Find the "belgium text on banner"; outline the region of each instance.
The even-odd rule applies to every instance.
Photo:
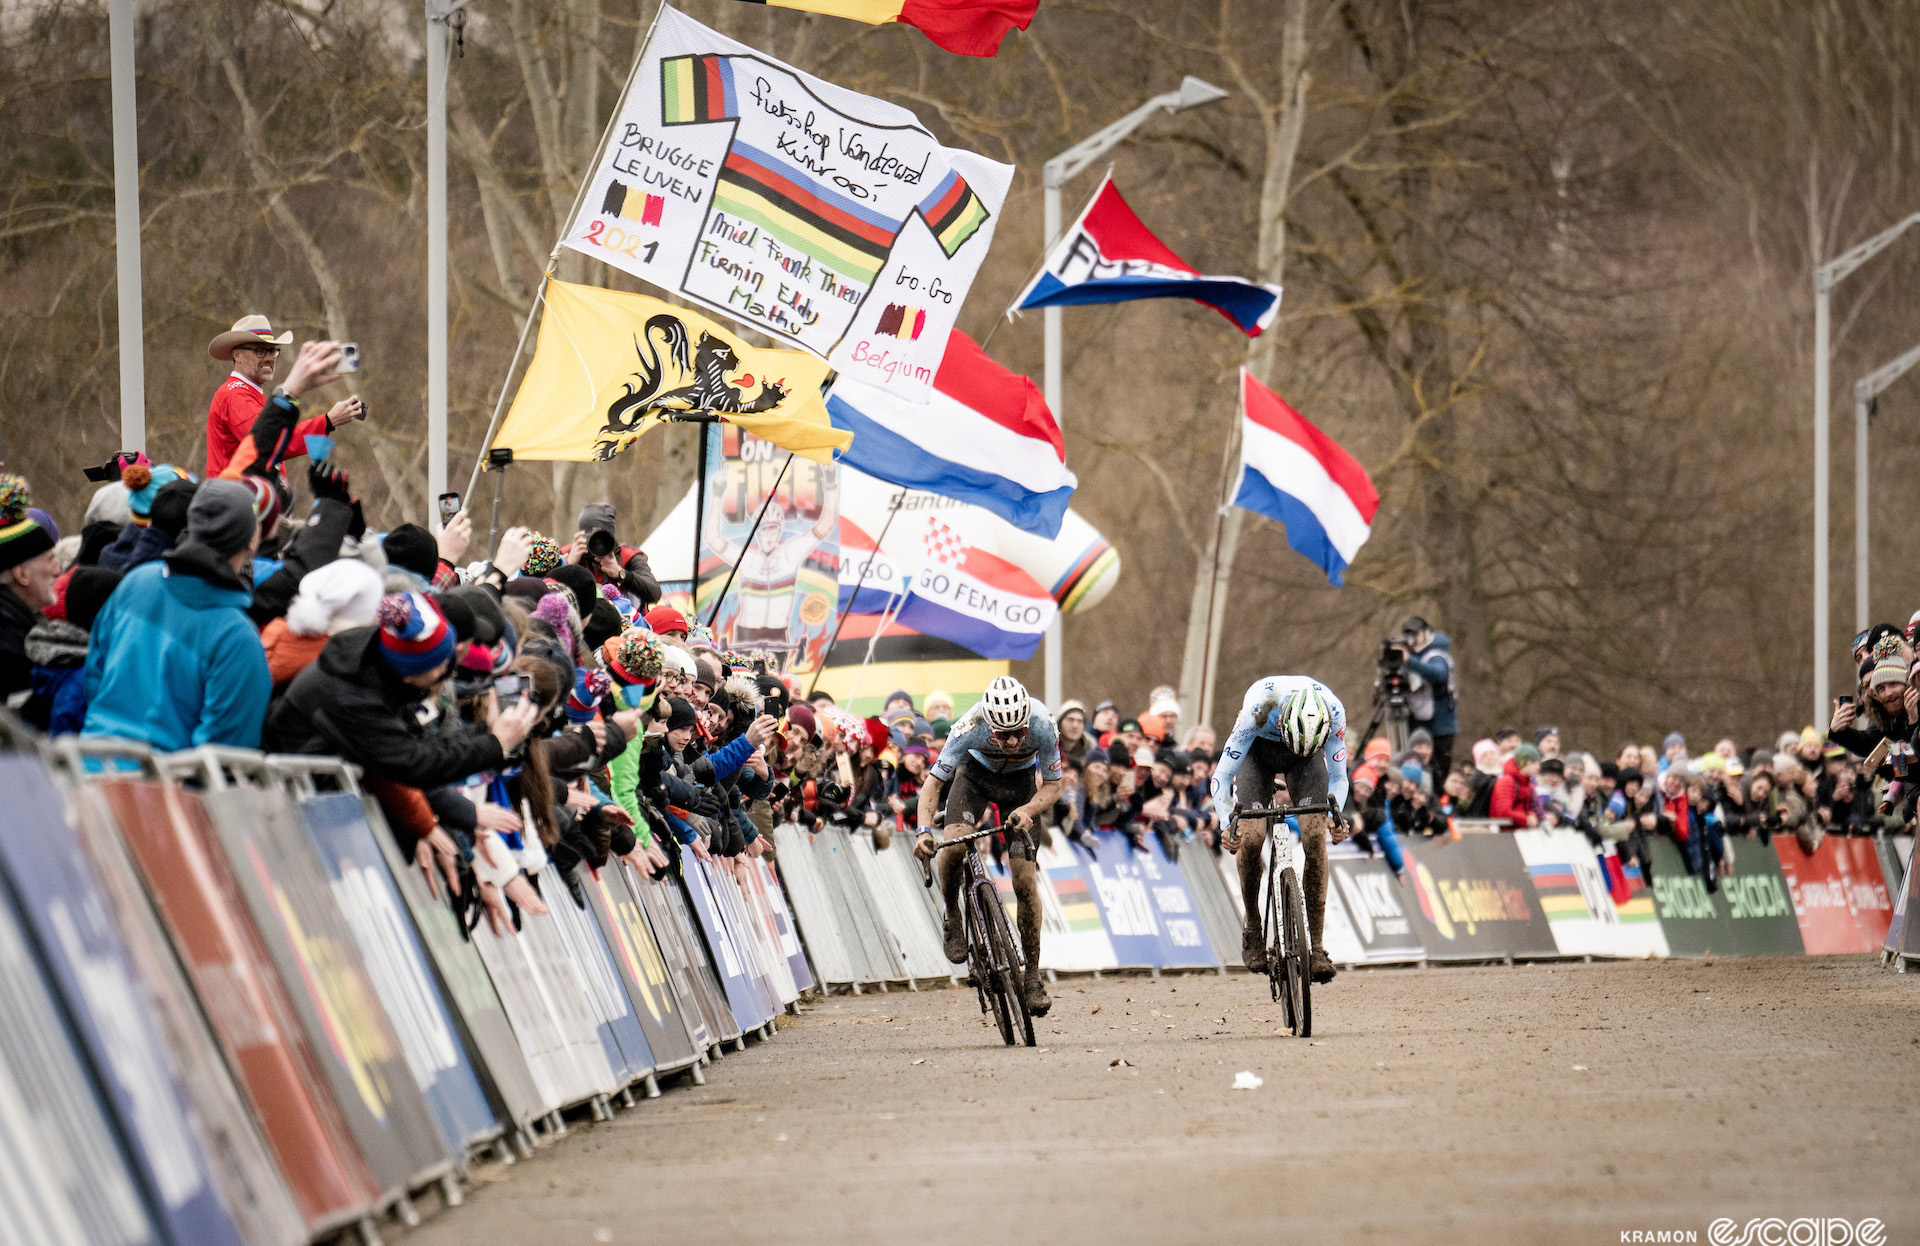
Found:
[[[812,78],[663,6],[565,245],[828,360],[840,371],[919,402],[926,401],[957,313],[988,249],[1013,168],[940,144],[910,111]]]
[[[842,462],[880,480],[978,505],[1022,529],[1049,538],[1058,536],[1077,480],[1065,465],[1065,441],[1034,382],[999,366],[962,333],[953,330],[928,404],[916,405],[848,376],[837,380],[828,396],[828,413],[835,426],[854,435],[853,445],[840,456]]]
[[[517,459],[608,461],[675,412],[710,411],[795,454],[828,464],[835,449],[845,450],[851,436],[830,426],[821,393],[829,368],[802,352],[753,348],[706,318],[650,297],[550,280],[534,356],[493,446],[513,449]]]
[[[944,522],[931,516],[926,521],[924,558],[909,586],[896,618],[915,631],[957,643],[984,658],[1020,660],[1031,658],[1058,610],[1055,601],[1033,577],[1011,562],[971,545]]]
[[[1342,585],[1344,571],[1367,539],[1380,500],[1367,474],[1355,459],[1242,369],[1243,414],[1241,472],[1233,504],[1284,524],[1290,547],[1322,568],[1335,587]]]
[[[1013,29],[1027,29],[1034,17],[1040,0],[747,0],[783,8],[826,14],[874,24],[897,22],[917,28],[939,47],[960,55],[991,58],[996,55],[1004,36]]]
[[[1054,247],[1042,269],[1016,301],[1013,311],[1159,298],[1191,299],[1215,308],[1251,337],[1258,336],[1274,321],[1281,300],[1281,287],[1233,277],[1205,276],[1192,269],[1141,222],[1108,176],[1079,218]]]

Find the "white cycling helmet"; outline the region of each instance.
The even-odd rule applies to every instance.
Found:
[[[985,722],[995,731],[1009,732],[1026,728],[1030,717],[1030,697],[1020,682],[1009,675],[994,679],[980,701]]]
[[[1320,749],[1326,742],[1332,726],[1332,711],[1316,687],[1304,687],[1289,693],[1281,703],[1278,711],[1279,727],[1282,743],[1294,754],[1305,757]]]

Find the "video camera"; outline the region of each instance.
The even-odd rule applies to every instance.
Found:
[[[1405,669],[1408,650],[1404,638],[1384,638],[1381,643],[1380,654],[1377,660],[1376,693],[1384,699],[1391,710],[1402,713],[1406,707],[1406,698],[1411,690],[1409,677]]]

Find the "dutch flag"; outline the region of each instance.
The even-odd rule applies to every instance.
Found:
[[[1274,320],[1281,300],[1281,288],[1240,278],[1201,275],[1173,252],[1142,223],[1107,176],[1080,217],[1053,248],[1043,268],[1017,300],[1010,313],[1048,307],[1085,305],[1157,298],[1190,299],[1215,308],[1250,337],[1260,336]]]
[[[1342,585],[1344,572],[1367,539],[1380,499],[1366,472],[1353,457],[1242,369],[1243,404],[1241,474],[1232,504],[1283,524],[1290,547],[1322,568],[1335,588]]]
[[[878,388],[842,375],[829,392],[826,405],[833,427],[853,433],[852,445],[836,454],[837,461],[883,481],[977,505],[1019,528],[1050,539],[1057,537],[1077,481],[1065,462],[1065,440],[1033,381],[999,366],[965,335],[953,330],[927,405],[916,405]]]

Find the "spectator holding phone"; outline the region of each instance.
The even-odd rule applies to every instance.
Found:
[[[293,340],[290,330],[275,333],[266,316],[249,315],[236,322],[232,329],[215,337],[208,348],[212,359],[231,362],[234,367],[215,395],[208,410],[206,476],[212,478],[225,472],[237,449],[247,440],[270,394],[269,387],[281,350]],[[342,352],[340,342],[323,341],[303,343],[292,371],[279,389],[297,412],[299,399],[308,391],[341,375]],[[306,438],[311,435],[327,435],[343,425],[365,417],[365,408],[355,396],[337,402],[329,411],[294,424],[281,460],[307,454]]]
[[[1920,690],[1911,685],[1912,657],[1898,634],[1886,634],[1874,642],[1871,655],[1872,664],[1863,683],[1866,690],[1865,700],[1857,704],[1851,695],[1837,699],[1827,738],[1864,759],[1883,741],[1912,744],[1920,717]]]

